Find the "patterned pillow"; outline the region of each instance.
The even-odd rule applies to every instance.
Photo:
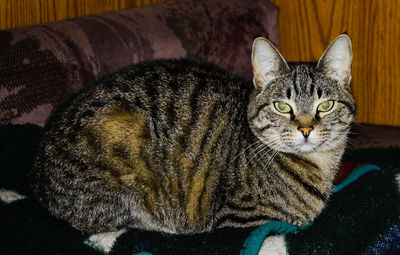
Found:
[[[0,124],[20,124],[29,123],[43,125],[53,109],[71,94],[92,83],[100,77],[123,67],[145,60],[160,58],[172,58],[189,57],[214,63],[250,79],[251,75],[250,53],[253,39],[257,36],[266,36],[279,47],[279,35],[277,19],[279,9],[266,0],[177,0],[153,5],[90,16],[10,30],[0,31]]]

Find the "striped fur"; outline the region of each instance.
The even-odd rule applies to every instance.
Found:
[[[254,89],[251,83],[212,65],[186,60],[159,60],[138,64],[103,78],[97,84],[77,94],[55,112],[46,125],[32,172],[32,188],[40,203],[56,217],[69,222],[73,227],[86,232],[113,231],[129,227],[173,233],[193,233],[210,231],[215,228],[256,226],[271,220],[278,220],[301,226],[314,219],[321,211],[330,195],[332,184],[346,141],[346,134],[354,112],[354,102],[348,87],[340,86],[315,65],[291,65],[268,83]],[[293,129],[300,120],[279,115],[270,108],[273,100],[287,100],[295,105],[297,112],[313,112],[312,105],[321,98],[335,99],[337,103],[333,112],[312,120],[317,124],[316,129],[322,142],[319,146],[305,153],[298,150],[291,138],[300,131]]]

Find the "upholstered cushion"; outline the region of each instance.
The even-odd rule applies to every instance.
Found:
[[[158,58],[172,58],[189,57],[214,63],[248,78],[251,77],[250,53],[253,39],[257,36],[266,36],[279,47],[277,18],[278,10],[275,6],[266,0],[177,0],[164,3],[68,20],[4,31],[0,31],[0,124],[11,123],[16,124],[31,123],[43,125],[53,109],[70,95],[85,86],[89,85],[102,76],[121,68],[141,61]]]

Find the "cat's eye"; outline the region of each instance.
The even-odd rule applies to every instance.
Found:
[[[334,105],[334,101],[332,100],[328,100],[326,101],[325,101],[320,104],[319,105],[317,109],[320,112],[326,112],[332,109]]]
[[[280,101],[279,102],[275,102],[274,105],[275,109],[282,113],[287,113],[291,112],[292,109],[291,108],[287,103]]]

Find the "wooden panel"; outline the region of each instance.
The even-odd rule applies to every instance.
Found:
[[[102,13],[105,12],[112,11],[166,1],[167,0],[0,0],[0,30],[19,27],[72,18],[79,16]]]
[[[353,65],[353,91],[355,95],[358,107],[357,121],[367,123],[393,125],[400,126],[400,1],[380,0],[372,0],[368,1],[360,0],[275,0],[272,1],[281,8],[279,17],[282,54],[290,61],[317,61],[331,40],[346,30],[352,39],[354,56]]]

